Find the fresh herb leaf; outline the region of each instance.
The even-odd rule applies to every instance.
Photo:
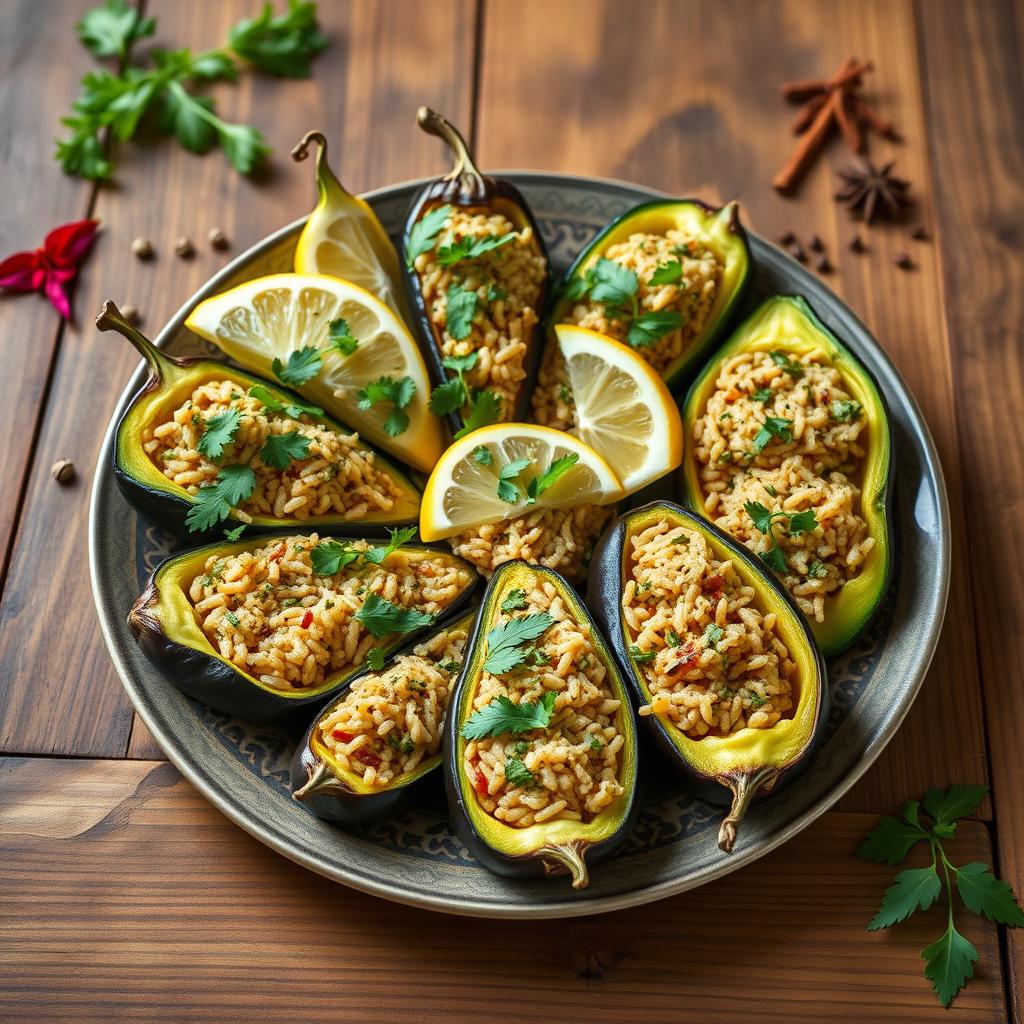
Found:
[[[311,441],[297,431],[291,431],[286,433],[268,435],[259,454],[261,461],[266,465],[276,469],[283,470],[287,469],[293,461],[308,458]]]
[[[957,931],[950,919],[947,929],[941,938],[922,950],[922,958],[926,960],[925,976],[931,983],[942,1006],[948,1007],[954,997],[973,975],[973,964],[978,958],[977,950],[972,943]]]
[[[717,645],[724,637],[724,631],[717,624],[709,623],[701,637],[705,647],[717,652],[718,648]]]
[[[940,824],[950,824],[972,813],[984,798],[987,792],[987,787],[978,785],[955,785],[943,792],[934,787],[927,792],[922,803],[923,809]]]
[[[451,355],[443,358],[442,364],[445,368],[454,370],[460,373],[473,369],[476,365],[479,359],[479,351],[473,351],[463,355]]]
[[[770,484],[764,483],[762,485],[768,494],[773,497],[777,497],[778,493],[774,486]]]
[[[591,298],[607,306],[618,307],[633,304],[638,287],[638,280],[635,272],[614,261],[602,257],[597,262],[591,272],[590,285]]]
[[[690,536],[684,531],[682,531],[672,538],[670,542],[675,545],[689,546],[690,540]]]
[[[495,392],[488,390],[481,390],[475,394],[471,400],[469,413],[463,419],[463,427],[455,433],[454,439],[458,440],[475,430],[498,421],[501,413],[501,399]]]
[[[468,397],[465,385],[461,376],[456,376],[437,386],[432,390],[429,402],[429,408],[436,416],[443,416],[456,411],[464,405]]]
[[[397,606],[371,592],[367,596],[363,605],[355,614],[354,618],[362,624],[373,636],[378,637],[394,634],[404,634],[431,625],[436,616],[413,609],[408,609]]]
[[[385,658],[383,649],[374,647],[368,650],[366,656],[366,662],[370,669],[377,671],[383,670]]]
[[[766,387],[753,392],[751,396],[752,400],[761,403],[766,403],[772,399],[775,393],[773,389],[769,387]]]
[[[657,267],[651,276],[649,282],[652,285],[670,285],[679,283],[682,277],[682,266],[680,260],[676,259],[662,264]]]
[[[493,464],[493,456],[489,448],[483,445],[479,445],[472,451],[472,458],[478,465],[489,466]]]
[[[507,298],[507,290],[503,287],[493,283],[489,285],[486,300],[489,303],[500,301]]]
[[[788,532],[790,536],[795,537],[799,536],[804,533],[812,532],[818,525],[815,513],[813,509],[806,509],[789,515]]]
[[[450,245],[444,246],[438,250],[437,259],[438,264],[443,267],[449,267],[464,261],[474,260],[511,242],[517,237],[513,232],[502,235],[489,235],[477,237],[465,236]]]
[[[375,564],[380,564],[391,554],[416,535],[416,527],[408,527],[406,528],[389,529],[389,543],[385,546],[374,546],[365,551],[365,561]]]
[[[824,562],[816,558],[809,565],[807,574],[809,578],[818,579],[827,577],[827,567]]]
[[[549,725],[556,698],[554,691],[546,691],[537,703],[514,704],[508,697],[500,696],[470,716],[461,728],[462,737],[469,740],[476,740],[508,733],[516,734],[545,728]]]
[[[490,629],[487,635],[487,656],[482,667],[484,671],[497,675],[507,672],[523,662],[527,655],[523,649],[524,645],[540,637],[556,620],[547,613],[536,613],[511,619]]]
[[[862,409],[861,404],[853,400],[832,400],[830,407],[831,415],[833,419],[839,422],[847,422],[855,420],[860,417]]]
[[[576,453],[569,453],[553,460],[549,467],[540,474],[529,481],[527,488],[527,504],[533,504],[539,496],[551,487],[578,462],[580,456]]]
[[[427,212],[413,225],[409,233],[406,249],[406,263],[409,269],[413,268],[416,258],[421,254],[433,248],[446,221],[453,211],[451,205],[443,205]]]
[[[154,35],[156,24],[155,18],[141,18],[138,8],[129,5],[123,0],[107,0],[104,4],[87,12],[75,26],[79,39],[96,58],[116,57],[123,61],[127,59],[131,46],[139,40]]]
[[[347,319],[339,317],[331,321],[328,326],[329,347],[346,356],[352,355],[357,349],[360,341],[352,335]]]
[[[505,777],[507,782],[514,787],[523,787],[533,785],[535,781],[534,775],[519,758],[514,757],[506,758],[505,767]]]
[[[788,354],[781,350],[773,350],[769,354],[772,361],[794,379],[798,379],[804,376],[804,367],[798,362],[791,358]]]
[[[629,652],[635,662],[642,664],[653,661],[657,656],[657,650],[643,651],[636,645],[630,645]]]
[[[501,603],[500,607],[501,611],[508,613],[527,608],[527,602],[525,592],[522,588],[512,588]]]
[[[226,446],[231,443],[241,422],[242,416],[240,411],[235,409],[228,409],[227,411],[212,417],[205,424],[203,434],[199,439],[196,447],[200,453],[209,459],[215,461],[221,457]]]
[[[311,561],[314,575],[319,576],[335,575],[343,568],[359,559],[361,553],[358,549],[353,549],[349,543],[332,540],[326,540],[319,543],[311,550]]]
[[[974,913],[985,917],[992,922],[1013,927],[1024,927],[1024,915],[1009,884],[995,878],[986,864],[978,862],[971,862],[959,868],[954,868],[958,891],[966,907]]]
[[[316,15],[316,3],[299,0],[288,0],[288,10],[275,17],[271,3],[266,3],[257,17],[243,19],[229,33],[230,46],[239,55],[261,70],[281,77],[306,78],[310,77],[310,63],[328,44],[328,40],[319,30]]]
[[[751,519],[754,526],[757,530],[763,534],[769,533],[772,521],[775,516],[782,515],[784,513],[773,513],[760,502],[749,501],[744,504],[744,509]]]
[[[591,734],[589,738],[588,745],[591,751],[598,752],[604,748],[605,744],[603,740],[595,734]]]
[[[528,458],[522,458],[506,465],[499,470],[497,489],[497,496],[502,500],[511,504],[517,503],[521,497],[521,493],[517,484],[513,482],[533,461]]]
[[[593,283],[592,272],[588,272],[588,274],[575,277],[566,282],[562,289],[561,295],[566,299],[572,301],[578,301],[586,297]]]
[[[462,288],[459,284],[451,284],[447,291],[447,309],[445,330],[454,340],[463,340],[471,334],[472,322],[477,310],[478,299],[477,292]]]
[[[773,546],[767,550],[760,553],[760,558],[775,572],[782,575],[788,571],[788,567],[783,550],[773,538]]]
[[[297,419],[304,415],[314,418],[323,418],[324,412],[321,408],[296,401],[289,397],[285,401],[281,401],[268,389],[262,385],[255,385],[249,389],[248,394],[262,403],[269,412],[283,412],[292,419]]]
[[[238,541],[249,524],[243,522],[234,528],[224,530],[224,537],[230,542],[234,542]]]
[[[629,345],[635,348],[645,347],[652,344],[669,333],[682,327],[685,321],[680,313],[669,310],[646,312],[634,319],[630,325],[626,339]]]
[[[390,437],[397,437],[409,427],[409,416],[403,411],[413,399],[416,389],[415,382],[408,376],[397,379],[387,376],[382,376],[364,387],[357,393],[359,409],[367,410],[381,402],[390,402],[393,408],[382,424],[385,431]]]
[[[934,863],[919,869],[907,869],[898,873],[894,881],[884,895],[880,909],[867,927],[870,932],[887,927],[904,920],[918,909],[926,910],[935,903],[942,891],[942,885]]]
[[[760,428],[753,442],[753,449],[754,453],[760,453],[773,437],[787,443],[793,440],[792,430],[793,420],[779,417],[768,416]]]
[[[208,530],[228,517],[233,508],[245,501],[252,493],[256,484],[256,477],[252,468],[244,463],[223,467],[212,484],[201,487],[195,499],[195,504],[189,511],[186,517],[186,524],[191,532]]]
[[[308,346],[291,352],[288,357],[287,363],[282,363],[280,359],[275,357],[272,363],[272,371],[281,382],[289,386],[296,387],[303,385],[316,376],[321,371],[322,361],[320,352],[316,347]]]
[[[240,624],[240,619],[233,611],[229,610],[225,614],[225,618],[233,627],[238,628]]]

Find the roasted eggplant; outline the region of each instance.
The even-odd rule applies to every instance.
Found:
[[[644,716],[657,744],[679,768],[690,792],[712,803],[731,805],[719,831],[719,845],[724,852],[732,852],[740,823],[753,796],[780,788],[805,770],[824,735],[829,697],[825,664],[804,619],[788,595],[762,564],[723,532],[696,515],[670,502],[655,502],[622,515],[597,544],[589,575],[587,601],[632,687],[640,708],[657,707],[645,666],[655,664],[658,649],[641,649],[622,606],[628,583],[636,594],[649,580],[637,585],[634,578],[634,538],[653,528],[672,535],[669,545],[690,544],[685,531],[696,531],[717,563],[729,563],[742,586],[754,589],[752,607],[762,614],[775,613],[777,634],[795,666],[791,692],[796,691],[791,717],[781,717],[768,728],[741,727],[727,734],[710,732],[695,739],[678,726],[669,712],[655,711]],[[714,652],[726,633],[715,620],[703,637],[672,636],[663,651],[679,651],[669,669],[686,673],[709,646]],[[712,588],[726,586],[725,578],[717,570],[705,578]],[[686,576],[687,586],[704,587],[703,579]],[[650,584],[652,599],[663,600],[657,584]],[[677,610],[679,598],[667,598]]]
[[[515,877],[570,873],[573,889],[588,885],[588,868],[613,853],[627,837],[636,813],[637,737],[629,696],[613,657],[584,604],[561,576],[550,570],[517,560],[499,566],[488,585],[451,702],[446,729],[445,782],[451,817],[458,834],[475,858],[495,873]],[[556,727],[572,748],[567,757],[583,771],[596,771],[600,763],[590,761],[586,745],[596,755],[604,750],[602,772],[616,772],[611,788],[617,795],[591,815],[581,811],[581,821],[562,818],[516,827],[499,820],[480,801],[509,795],[505,785],[513,769],[509,749],[518,760],[514,784],[543,793],[541,778],[550,771],[543,747]],[[573,746],[583,713],[576,705],[556,709],[549,703],[538,727],[492,722],[483,728],[480,708],[511,707],[500,676],[514,681],[515,706],[534,715],[568,678],[577,693],[592,684],[583,672],[591,666],[591,655],[600,663],[608,691],[620,704],[605,727],[593,713],[582,736],[592,738]],[[565,609],[565,620],[578,626],[588,642],[552,666],[543,649],[528,643],[509,658],[509,641],[521,630],[536,641],[542,634],[526,628],[525,619],[537,617],[530,595],[537,590],[548,596],[549,609],[556,600]],[[481,740],[503,736],[501,773],[491,790],[481,769],[481,755],[495,756],[493,747],[477,748]],[[493,701],[476,706],[482,681],[498,680]],[[545,628],[559,629],[558,614]],[[535,702],[530,699],[531,688],[539,695]],[[566,751],[557,752],[564,765]]]
[[[451,173],[426,185],[414,200],[406,222],[403,239],[403,274],[409,305],[413,307],[421,344],[432,364],[437,384],[449,383],[439,400],[436,394],[432,406],[450,412],[449,421],[454,431],[461,428],[470,409],[478,410],[475,421],[524,420],[541,347],[541,321],[549,290],[548,258],[540,230],[521,192],[509,182],[480,173],[461,134],[442,116],[426,107],[419,109],[416,120],[423,130],[444,140],[455,160]],[[440,276],[423,275],[417,267],[417,256],[437,265]],[[494,220],[491,225],[468,222],[476,215]],[[479,402],[494,404],[487,418]],[[500,235],[499,217],[511,228]],[[494,399],[479,397],[489,390]],[[451,314],[458,302],[459,318]]]
[[[879,606],[888,586],[893,558],[892,524],[888,504],[894,470],[890,421],[885,402],[871,374],[819,320],[802,297],[778,296],[766,300],[733,334],[693,384],[683,407],[684,437],[693,438],[696,421],[703,415],[724,364],[738,354],[764,352],[785,369],[787,356],[798,359],[810,353],[820,353],[824,362],[838,372],[844,388],[854,401],[830,402],[828,393],[817,397],[830,408],[830,416],[863,416],[868,430],[856,439],[866,453],[851,481],[861,490],[859,511],[874,543],[857,575],[840,583],[840,590],[824,598],[824,620],[811,622],[812,630],[825,656],[832,656],[848,647],[860,635]],[[683,482],[686,504],[705,515],[705,498],[700,479],[700,466],[692,444],[684,456]],[[782,497],[760,496],[769,513],[777,507]]]
[[[219,379],[235,382],[243,393],[256,386],[285,407],[298,402],[304,415],[338,433],[351,436],[352,431],[324,415],[312,415],[294,396],[277,386],[221,361],[201,358],[176,358],[162,351],[124,319],[114,304],[107,300],[96,322],[98,329],[117,331],[137,349],[149,366],[150,376],[125,410],[119,422],[112,451],[113,469],[117,484],[128,501],[172,531],[187,535],[185,516],[196,504],[196,497],[166,476],[143,447],[143,431],[171,415],[203,383]],[[383,536],[389,528],[417,523],[421,493],[418,487],[386,457],[360,442],[359,449],[374,452],[374,466],[391,478],[399,494],[391,511],[352,520],[336,513],[299,519],[254,514],[248,528],[253,534],[286,528],[319,529],[362,536]],[[214,528],[198,533],[207,539],[221,530]],[[228,515],[238,525],[237,512]]]
[[[294,533],[213,544],[170,557],[158,566],[128,615],[128,624],[145,655],[175,686],[193,698],[219,710],[257,723],[288,717],[295,710],[321,704],[365,670],[369,649],[358,653],[358,661],[326,676],[320,684],[291,689],[276,688],[242,669],[215,649],[203,630],[188,591],[199,576],[208,574],[206,568],[211,556],[224,558],[276,544],[282,546]],[[435,618],[438,623],[446,622],[468,606],[480,578],[474,568],[448,551],[416,545],[404,545],[400,552],[414,561],[454,566],[463,570],[467,582],[460,594]],[[398,634],[383,634],[377,647],[385,658],[432,627],[433,621]],[[330,574],[344,581],[374,568],[361,557]],[[268,612],[265,616],[267,633],[273,633]],[[320,599],[315,613],[320,614],[320,605],[334,606]],[[374,592],[368,589],[363,600],[364,606]],[[313,607],[306,614],[313,618]]]
[[[353,684],[386,676],[404,655],[416,657],[415,651],[435,641],[444,642],[440,635],[461,634],[466,640],[476,615],[475,611],[451,621],[426,636],[404,645],[382,669],[375,672],[366,666],[349,680],[344,692],[319,713],[306,732],[291,762],[291,782],[294,799],[302,803],[320,818],[355,825],[367,825],[398,813],[419,788],[416,784],[441,766],[442,750],[424,757],[414,767],[394,777],[384,784],[367,784],[362,774],[342,763],[326,739],[327,723],[349,696]],[[417,658],[429,662],[435,672],[447,677],[450,696],[462,659],[445,660],[449,651],[442,648],[434,652],[425,652]],[[371,749],[364,762],[358,755],[374,744],[364,744],[355,753],[353,760],[372,767],[382,759]],[[393,728],[385,740],[377,740],[376,744],[386,744],[402,730]],[[421,680],[413,680],[413,691],[427,685]],[[392,745],[400,755],[403,738]],[[339,738],[350,741],[356,737],[347,733]]]

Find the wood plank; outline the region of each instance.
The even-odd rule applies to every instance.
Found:
[[[38,248],[51,228],[86,216],[94,189],[90,183],[65,176],[53,158],[53,138],[60,131],[59,118],[68,112],[80,76],[92,61],[74,37],[72,26],[92,4],[89,0],[76,0],[62,5],[59,12],[31,0],[5,3],[0,18],[0,123],[4,124],[5,143],[0,149],[0,177],[7,185],[7,200],[0,224],[0,260],[15,252]],[[0,490],[0,587],[5,573],[17,509],[29,464],[44,393],[62,320],[42,296],[10,294],[0,300],[0,418],[0,479],[5,483]],[[63,500],[74,501],[78,483]],[[58,52],[64,59],[51,59]]]
[[[248,73],[216,93],[222,117],[258,124],[276,151],[268,173],[255,182],[239,178],[219,153],[197,158],[163,139],[122,152],[115,186],[101,191],[96,212],[105,226],[105,242],[87,268],[78,301],[83,323],[68,332],[62,345],[13,555],[10,581],[0,609],[0,751],[124,756],[133,718],[99,635],[85,565],[88,487],[102,435],[116,399],[138,360],[129,348],[91,328],[91,315],[106,296],[138,306],[151,334],[231,255],[213,252],[204,240],[209,227],[222,226],[237,252],[310,209],[314,192],[310,164],[293,165],[287,152],[306,128],[319,125],[340,142],[333,153],[350,187],[360,189],[439,170],[444,166],[438,146],[414,127],[415,108],[422,102],[434,103],[468,121],[472,81],[475,5],[467,0],[433,11],[408,0],[384,8],[364,0],[354,3],[321,5],[320,13],[332,42],[309,81],[288,82]],[[219,3],[159,4],[158,44],[204,47],[226,38],[229,27],[254,10],[250,0]],[[60,491],[49,477],[49,466],[59,456],[74,459],[83,481],[74,491]],[[130,253],[130,241],[138,234],[151,238],[159,254],[152,263],[139,263]],[[185,261],[172,255],[173,240],[187,234],[197,245],[197,257]],[[61,623],[60,630],[46,630],[46,642],[14,642],[17,637],[37,637],[39,623]],[[45,681],[46,703],[39,701],[40,681]]]
[[[1024,582],[1020,570],[1024,555],[1020,526],[1024,503],[1024,453],[1017,439],[1007,440],[1007,425],[1024,406],[1024,267],[1021,254],[1024,199],[1021,170],[1024,165],[1024,82],[1019,61],[1024,44],[1024,8],[1020,4],[920,4],[929,135],[933,159],[941,230],[946,309],[956,368],[956,398],[964,413],[958,418],[962,460],[965,467],[964,498],[970,524],[970,556],[996,818],[997,857],[1003,876],[1024,894],[1024,763],[1019,750],[1024,723]],[[1024,934],[1015,929],[1008,934],[1009,970],[1019,1020],[1024,1020]]]
[[[638,18],[611,0],[602,3],[495,0],[486,7],[479,107],[480,157],[485,166],[526,166],[634,180],[677,194],[724,200],[738,196],[751,226],[770,239],[790,228],[805,240],[820,234],[837,269],[827,281],[858,312],[892,356],[924,409],[942,458],[952,505],[954,547],[958,553],[944,635],[920,700],[877,765],[839,805],[846,810],[889,810],[932,785],[987,781],[985,749],[972,626],[974,608],[965,582],[963,510],[950,359],[943,321],[934,249],[908,240],[906,228],[871,228],[871,253],[859,258],[845,248],[856,227],[833,201],[835,167],[847,164],[850,154],[834,139],[794,200],[780,197],[769,185],[772,175],[785,161],[794,142],[788,128],[794,112],[777,94],[781,81],[831,74],[850,53],[876,61],[868,93],[898,124],[907,141],[899,146],[872,139],[875,157],[890,153],[914,184],[925,220],[930,220],[927,149],[917,68],[914,10],[911,0],[852,0],[823,6],[792,1],[768,6],[723,0],[678,4],[652,1]],[[892,266],[892,254],[911,247],[919,268],[908,274]],[[530,61],[522,60],[523,39],[529,39]]]
[[[0,1016],[7,1021],[192,1020],[313,1019],[376,1020],[385,1004],[389,1019],[514,1022],[676,1020],[851,1022],[937,1020],[941,1012],[921,972],[920,949],[945,926],[939,907],[881,935],[864,931],[894,870],[855,859],[852,851],[877,819],[867,815],[832,813],[778,852],[733,876],[659,904],[582,920],[484,923],[402,907],[335,886],[269,851],[212,810],[168,764],[12,759],[0,763],[0,824],[7,841],[0,867]],[[1005,1021],[996,928],[963,913],[963,929],[981,953],[974,978],[955,1003],[956,1020]],[[953,848],[959,860],[990,858],[986,826],[966,822]]]

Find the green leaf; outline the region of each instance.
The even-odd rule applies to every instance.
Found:
[[[454,439],[458,440],[475,430],[493,423],[499,419],[501,411],[501,399],[495,392],[488,390],[481,390],[475,394],[471,400],[469,414],[463,418],[463,427],[455,433]]]
[[[101,126],[92,120],[87,118],[66,117],[62,119],[61,123],[72,130],[70,136],[56,141],[55,157],[66,174],[78,176],[90,180],[101,180],[109,178],[112,172],[112,164],[106,157],[99,133]]]
[[[870,932],[887,927],[904,920],[918,909],[925,910],[932,906],[942,892],[942,886],[934,864],[921,868],[907,869],[897,874],[891,886],[887,889],[878,912],[867,927]]]
[[[489,448],[483,445],[479,445],[473,449],[472,456],[473,460],[480,465],[489,466],[493,464],[493,456]]]
[[[499,285],[491,283],[488,288],[486,299],[487,303],[491,303],[502,300],[507,299],[507,290]]]
[[[514,704],[507,696],[499,696],[469,717],[462,727],[461,734],[464,739],[474,740],[509,733],[516,734],[533,730],[546,728],[550,722],[556,696],[553,691],[548,691],[535,703]]]
[[[588,745],[591,751],[595,752],[599,752],[604,748],[605,744],[603,740],[596,735],[592,734],[589,739]]]
[[[650,277],[649,284],[654,285],[669,285],[676,284],[682,279],[682,266],[680,261],[676,258],[658,266]]]
[[[186,517],[186,523],[190,532],[205,531],[227,518],[233,508],[239,505],[251,495],[256,483],[255,473],[251,467],[245,464],[238,464],[223,467],[212,484],[202,487],[196,496],[196,503],[189,511]]]
[[[316,3],[299,0],[289,0],[287,11],[275,17],[271,3],[266,3],[258,16],[244,19],[230,30],[229,42],[232,49],[261,70],[282,77],[309,78],[311,60],[328,45],[328,39],[320,32],[316,14]]]
[[[465,289],[456,284],[451,284],[447,291],[447,304],[446,331],[454,340],[461,340],[469,336],[471,332],[472,322],[477,310],[478,298],[476,292]]]
[[[772,520],[779,513],[773,513],[760,502],[748,501],[744,504],[744,509],[752,521],[755,528],[763,534],[769,533]]]
[[[154,17],[142,18],[137,7],[128,5],[124,0],[107,0],[104,4],[87,12],[74,28],[83,45],[97,58],[115,57],[125,60],[131,47],[137,40],[154,35],[156,21]]]
[[[454,210],[450,205],[443,205],[427,212],[411,228],[406,246],[406,263],[409,269],[413,268],[415,260],[419,255],[433,248],[445,222]]]
[[[435,616],[412,609],[405,609],[379,597],[376,593],[370,592],[364,603],[354,616],[375,638],[393,634],[404,634],[430,625],[434,622]]]
[[[296,431],[268,435],[259,454],[260,459],[267,465],[278,470],[284,470],[288,468],[292,461],[304,459],[308,457],[311,440]]]
[[[580,456],[576,453],[569,453],[552,461],[551,465],[539,475],[530,480],[527,486],[527,504],[533,504],[539,496],[555,484],[578,462]]]
[[[500,607],[501,611],[508,613],[527,608],[527,602],[525,592],[522,588],[512,588],[501,603]]]
[[[617,306],[630,304],[638,291],[638,280],[635,272],[614,261],[603,257],[597,261],[591,273],[590,295],[593,299],[606,305]]]
[[[535,781],[534,775],[525,765],[522,760],[516,757],[511,757],[506,759],[505,766],[505,777],[507,782],[514,787],[523,787],[532,785]]]
[[[523,458],[512,462],[506,465],[499,470],[497,489],[497,496],[503,501],[514,504],[520,500],[521,494],[518,485],[513,482],[533,461],[529,458]]]
[[[199,154],[205,154],[217,144],[216,116],[212,114],[214,104],[211,98],[191,96],[178,82],[171,82],[162,100],[159,121],[160,129],[166,134],[175,136],[186,150]]]
[[[575,277],[566,282],[562,290],[562,297],[571,301],[578,301],[585,298],[590,289],[593,282],[592,272],[585,275]]]
[[[827,567],[824,562],[816,558],[809,565],[807,574],[809,578],[818,579],[827,577]]]
[[[789,517],[788,532],[790,536],[796,537],[808,532],[812,532],[818,525],[815,513],[813,509],[808,509],[796,513],[790,514]]]
[[[318,407],[306,404],[290,399],[283,401],[279,400],[276,395],[263,385],[254,385],[249,389],[248,394],[262,403],[266,410],[272,412],[284,412],[289,418],[297,419],[304,415],[314,418],[320,418],[324,417],[324,411]]]
[[[231,165],[242,174],[250,174],[264,159],[272,151],[258,130],[242,124],[229,124],[218,120],[217,126],[218,136],[221,148]]]
[[[407,376],[397,379],[387,376],[382,376],[359,391],[357,396],[359,408],[366,410],[381,402],[390,402],[393,408],[383,423],[383,428],[388,435],[394,437],[404,432],[409,426],[409,417],[403,410],[409,405],[415,395],[416,386],[411,377]]]
[[[479,351],[475,351],[462,355],[455,355],[443,357],[442,364],[445,368],[453,370],[460,373],[470,370],[477,364],[479,357]]]
[[[846,422],[858,419],[860,417],[862,409],[861,404],[853,400],[832,400],[830,408],[832,418],[839,422]]]
[[[982,915],[992,922],[1013,927],[1024,927],[1024,914],[1016,900],[1011,886],[1006,882],[996,879],[985,863],[971,862],[959,868],[954,868],[958,890],[964,903],[973,913]]]
[[[760,403],[765,403],[769,401],[773,398],[775,393],[771,387],[756,390],[751,396],[752,400],[756,401]]]
[[[973,962],[978,959],[978,953],[973,944],[958,932],[950,921],[947,929],[941,938],[921,951],[922,958],[926,960],[925,977],[930,981],[941,1004],[946,1008],[973,973]]]
[[[243,522],[234,528],[224,530],[224,537],[230,542],[235,542],[239,540],[243,533],[247,528],[248,524]]]
[[[878,825],[870,832],[857,851],[857,856],[870,861],[895,865],[903,861],[913,846],[918,842],[928,838],[928,833],[918,824],[888,816],[882,818]]]
[[[314,574],[318,576],[336,575],[342,568],[355,562],[360,556],[361,552],[357,549],[353,549],[349,543],[332,540],[327,540],[319,543],[311,550],[311,561]]]
[[[677,312],[669,310],[647,312],[634,319],[630,325],[626,339],[629,345],[635,348],[645,347],[652,344],[669,333],[682,327],[685,321],[683,317]]]
[[[717,624],[709,623],[701,637],[705,647],[717,652],[718,648],[717,645],[724,637],[724,631]]]
[[[197,444],[198,451],[207,458],[214,461],[222,456],[225,446],[231,443],[236,433],[242,418],[241,411],[234,409],[229,409],[223,413],[214,416],[205,422],[203,433]]]
[[[634,661],[640,664],[646,663],[654,660],[657,656],[657,650],[643,651],[636,645],[629,646],[629,652]]]
[[[443,416],[458,410],[468,399],[465,386],[461,376],[457,376],[435,387],[431,393],[429,404],[430,411],[439,416]]]
[[[753,449],[754,453],[760,453],[773,437],[787,443],[793,440],[792,430],[793,420],[784,418],[768,416],[755,437],[753,443]]]
[[[540,637],[556,620],[547,613],[536,613],[511,619],[490,629],[487,635],[487,657],[482,666],[484,671],[497,675],[508,671],[525,661],[526,654],[522,646]]]
[[[939,823],[948,824],[970,815],[984,798],[988,791],[988,787],[981,785],[953,785],[943,792],[936,788],[930,789],[923,800],[923,809]]]
[[[773,350],[769,354],[772,361],[794,379],[800,379],[804,374],[804,368],[800,363],[794,360],[786,353],[780,350]]]
[[[374,647],[368,650],[366,656],[366,662],[370,669],[377,671],[383,670],[385,658],[383,649]]]
[[[317,348],[312,346],[307,346],[290,353],[286,364],[283,364],[279,358],[275,357],[272,363],[272,370],[276,377],[284,384],[295,387],[301,386],[318,375],[322,366],[321,354]]]
[[[443,267],[450,267],[464,261],[477,259],[486,253],[493,251],[511,242],[516,238],[515,232],[502,235],[490,235],[477,237],[465,236],[452,243],[439,249],[437,256],[438,264]]]
[[[351,333],[347,319],[338,317],[330,322],[328,328],[328,335],[331,349],[335,350],[346,356],[351,355],[357,350],[359,342]]]
[[[764,563],[768,565],[772,570],[779,574],[786,574],[788,567],[784,553],[773,538],[773,546],[769,549],[760,553],[760,557]]]
[[[397,550],[405,543],[413,538],[416,533],[416,527],[389,529],[389,543],[385,546],[374,546],[365,551],[365,561],[375,564],[380,564],[391,554]]]

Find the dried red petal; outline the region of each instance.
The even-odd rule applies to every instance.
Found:
[[[40,259],[38,251],[32,252],[25,251],[14,254],[0,263],[0,287],[24,292],[37,290],[42,282],[42,278],[36,279],[40,270]]]
[[[48,273],[45,278],[44,287],[45,294],[53,307],[65,320],[70,319],[71,315],[69,296],[62,281],[52,273]]]
[[[313,622],[313,613],[311,610],[307,610],[300,623],[300,628],[307,629]]]
[[[87,219],[62,225],[49,232],[45,239],[43,248],[46,254],[55,266],[64,268],[78,265],[87,253],[95,238],[99,224],[96,220]]]

